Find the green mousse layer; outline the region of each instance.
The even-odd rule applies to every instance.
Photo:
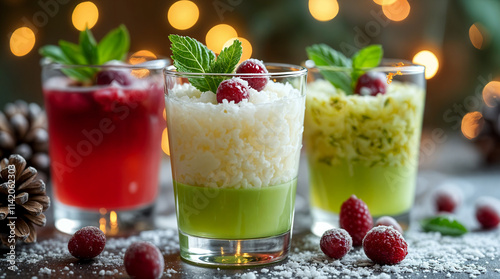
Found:
[[[415,167],[393,166],[380,166],[368,167],[361,164],[348,164],[347,162],[336,166],[330,166],[314,160],[309,160],[309,170],[311,197],[311,205],[324,210],[338,214],[342,203],[354,194],[366,203],[372,215],[376,216],[387,215],[398,215],[409,211],[413,203],[417,169]]]
[[[239,189],[229,188],[217,188],[193,186],[180,183],[174,181],[174,188],[176,199],[177,216],[179,229],[184,233],[200,237],[224,239],[247,239],[274,236],[287,232],[291,229],[293,218],[297,180],[295,179],[289,182],[268,187]]]

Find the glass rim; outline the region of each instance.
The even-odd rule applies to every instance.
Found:
[[[235,77],[247,77],[251,78],[264,77],[274,78],[295,77],[306,75],[308,71],[306,67],[298,65],[282,63],[263,63],[267,67],[274,67],[278,68],[287,69],[287,70],[275,72],[263,73],[199,73],[177,72],[175,66],[171,65],[164,68],[163,72],[165,76],[187,77],[191,77],[200,78],[207,76],[212,76]]]
[[[382,59],[381,64],[376,67],[372,67],[360,68],[359,70],[365,71],[382,72],[395,72],[400,71],[402,75],[415,74],[421,74],[425,73],[425,66],[411,62],[411,61],[399,59],[387,59]],[[346,67],[328,66],[308,66],[308,63],[315,63],[308,59],[305,63],[306,67],[311,70],[325,70],[335,72],[352,72],[354,69]],[[405,64],[401,66],[396,65],[399,63]]]
[[[60,69],[83,68],[94,68],[98,69],[107,68],[128,69],[132,70],[136,69],[159,70],[161,70],[169,66],[171,60],[162,58],[158,59],[151,60],[138,64],[115,64],[89,65],[67,64],[62,64],[45,57],[40,60],[40,65],[43,67],[48,67],[54,69]]]

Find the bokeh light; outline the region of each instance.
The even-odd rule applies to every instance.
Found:
[[[469,37],[471,42],[474,47],[478,49],[482,49],[485,45],[486,42],[488,38],[487,37],[488,35],[486,31],[482,25],[476,22],[477,23],[472,24],[469,30]]]
[[[419,64],[425,66],[425,77],[426,79],[430,79],[435,76],[439,68],[439,61],[435,54],[428,50],[422,50],[415,55],[413,59],[413,63]]]
[[[240,61],[237,63],[240,63],[250,58],[251,58],[252,52],[253,51],[251,43],[246,39],[241,37],[236,37],[238,38],[233,38],[229,40],[224,44],[223,48],[228,47],[233,44],[234,40],[238,40],[242,43],[242,47],[243,51]]]
[[[170,156],[169,142],[168,137],[168,132],[167,128],[165,128],[162,135],[162,141],[161,146],[163,151],[166,155]]]
[[[12,53],[16,56],[23,56],[29,53],[33,49],[36,40],[34,32],[30,28],[26,27],[20,27],[13,32],[10,38],[10,49]]]
[[[231,26],[226,24],[218,24],[210,29],[207,33],[206,38],[206,43],[207,47],[216,53],[220,53],[225,43],[232,38],[237,37],[237,33],[235,29]]]
[[[478,136],[481,131],[484,124],[484,120],[482,115],[480,112],[477,111],[468,113],[463,117],[462,122],[461,129],[464,136],[469,139],[472,139]]]
[[[398,0],[373,0],[376,4],[381,5],[388,5],[392,4]]]
[[[397,0],[393,2],[395,3],[389,4],[384,4],[382,7],[383,12],[385,16],[389,19],[393,21],[401,21],[407,18],[410,12],[411,7],[410,6],[409,2],[406,0]]]
[[[194,2],[186,0],[181,0],[174,3],[169,9],[167,15],[168,20],[171,25],[176,29],[181,30],[185,30],[191,28],[198,21],[199,17],[199,8]]]
[[[321,21],[327,21],[331,20],[338,14],[339,10],[339,5],[337,1],[338,0],[309,0],[308,4],[309,10],[311,14],[316,20]]]
[[[500,82],[496,81],[490,81],[484,88],[482,94],[485,104],[490,107],[494,107],[498,105],[500,105]]]
[[[153,52],[146,50],[141,50],[134,53],[133,53],[129,59],[129,63],[132,65],[143,63],[147,61],[153,60],[157,58],[157,57]],[[148,69],[132,69],[131,74],[138,78],[144,78],[148,76],[149,76],[150,72]]]
[[[73,11],[72,17],[72,21],[75,28],[80,31],[85,30],[86,27],[90,29],[96,24],[99,16],[98,8],[93,2],[87,1],[81,3],[77,5]]]

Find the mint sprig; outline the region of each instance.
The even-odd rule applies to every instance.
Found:
[[[202,92],[209,91],[216,93],[218,85],[228,77],[217,77],[208,75],[212,73],[232,73],[235,69],[242,55],[242,46],[240,40],[235,40],[231,46],[224,48],[216,59],[215,53],[198,41],[192,38],[173,34],[168,37],[171,42],[172,58],[174,65],[179,72],[194,73],[204,73],[208,74],[202,78],[189,78],[190,83]]]
[[[435,232],[439,232],[443,235],[455,236],[459,236],[464,234],[468,232],[465,226],[458,221],[453,218],[449,216],[439,216],[435,217],[432,217],[425,219],[420,222],[423,230],[427,232],[431,231]]]
[[[317,44],[306,48],[307,56],[314,62],[316,66],[325,67],[319,71],[324,77],[327,80],[331,82],[333,86],[342,90],[347,94],[352,94],[354,88],[359,77],[364,74],[366,69],[376,67],[379,65],[383,55],[383,50],[381,45],[371,45],[360,50],[353,55],[352,59],[347,58],[340,52],[335,50],[329,46],[324,44]],[[327,67],[332,67],[332,69],[327,69]]]
[[[54,62],[66,65],[101,65],[112,60],[123,60],[128,52],[130,45],[130,39],[128,31],[124,25],[120,25],[119,27],[110,31],[98,44],[91,31],[87,28],[80,32],[78,45],[61,39],[58,46],[54,45],[47,45],[40,48],[39,53],[44,57],[48,58]],[[82,83],[91,83],[98,69],[87,67],[60,69],[64,74]]]

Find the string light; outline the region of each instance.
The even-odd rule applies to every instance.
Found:
[[[218,24],[210,29],[207,33],[206,38],[206,43],[207,47],[216,53],[220,53],[225,43],[232,38],[237,37],[237,33],[235,29],[231,26],[226,24]]]
[[[435,54],[428,50],[422,50],[415,55],[413,59],[413,63],[423,65],[426,67],[425,70],[425,77],[426,79],[430,79],[435,76],[439,68],[439,61]]]
[[[73,11],[72,16],[72,21],[75,28],[80,31],[85,30],[86,27],[90,29],[96,24],[99,16],[98,8],[93,2],[87,1],[81,3],[77,5]]]
[[[243,51],[240,61],[237,63],[240,63],[250,58],[251,58],[252,52],[253,51],[251,43],[246,39],[241,37],[236,37],[238,38],[233,38],[229,40],[224,44],[223,48],[228,47],[233,44],[234,40],[238,40],[242,43],[242,47]]]
[[[393,21],[401,21],[407,18],[410,12],[411,7],[410,6],[409,2],[406,0],[397,0],[390,4],[385,4],[382,6],[382,10],[385,16],[389,19]]]
[[[376,4],[381,5],[388,5],[392,4],[398,0],[373,0]]]
[[[140,50],[131,55],[129,59],[129,63],[132,65],[143,63],[147,61],[153,60],[157,58],[157,57],[153,52],[146,50]],[[132,69],[131,74],[138,78],[144,78],[148,76],[149,76],[150,72],[148,69]]]
[[[198,7],[194,2],[186,0],[182,0],[174,3],[169,9],[167,15],[168,20],[171,25],[176,29],[181,30],[185,30],[190,28],[198,21],[199,17],[199,11]]]
[[[162,134],[162,141],[161,146],[163,151],[166,155],[170,156],[169,142],[168,137],[168,132],[167,128],[165,128]]]
[[[10,39],[10,49],[12,53],[16,56],[24,56],[30,52],[33,48],[36,40],[34,32],[30,28],[26,27],[20,27],[13,32]]]
[[[331,20],[338,14],[339,10],[339,5],[337,1],[338,0],[309,0],[308,4],[309,10],[311,14],[316,20],[321,21],[327,21]]]
[[[487,33],[481,24],[477,23],[475,23],[470,27],[469,32],[469,37],[471,42],[474,47],[478,49],[482,49],[484,47],[486,39],[487,39]]]
[[[496,81],[490,81],[484,88],[482,93],[483,99],[486,105],[490,107],[494,107],[498,105],[500,105],[500,82]]]
[[[478,136],[481,131],[484,124],[484,120],[482,115],[480,112],[477,111],[468,113],[463,117],[461,127],[462,132],[465,137],[469,139],[472,139]]]

